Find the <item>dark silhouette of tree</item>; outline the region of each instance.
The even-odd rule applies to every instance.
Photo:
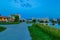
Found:
[[[58,18],[57,21],[58,25],[60,25],[60,18]]]
[[[56,21],[52,19],[53,20],[50,20],[52,24],[53,25],[54,25],[58,22]]]
[[[32,22],[35,23],[36,21],[36,19],[32,19]]]
[[[24,22],[21,20],[20,18],[20,22]]]
[[[15,22],[19,22],[19,16],[15,16]]]
[[[24,18],[23,21],[24,22],[25,22]]]
[[[56,21],[58,22],[58,25],[60,25],[60,20]]]
[[[39,19],[38,18],[38,22],[43,23],[44,23],[44,21]]]
[[[49,23],[48,19],[47,21],[46,19],[45,23]]]

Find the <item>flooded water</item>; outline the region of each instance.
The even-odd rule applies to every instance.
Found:
[[[0,32],[0,40],[31,40],[30,34],[28,30],[28,26],[32,25],[30,24],[26,24],[25,22],[23,23],[12,25],[3,25],[8,28],[4,31],[2,32]]]
[[[55,25],[52,25],[52,23],[46,23],[47,24],[49,25],[47,26],[58,28],[56,29],[60,29],[60,25],[56,23]],[[46,24],[44,23],[42,23],[42,24]]]
[[[55,25],[52,25],[52,23],[48,23],[50,24],[48,25],[52,27],[53,26],[58,29],[60,29],[60,25],[56,23]]]
[[[45,24],[46,26],[46,24],[51,27],[56,27],[54,28],[60,29],[60,25],[57,23],[54,25],[51,24],[53,23],[42,23],[40,24]]]

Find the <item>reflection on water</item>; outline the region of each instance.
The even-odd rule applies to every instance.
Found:
[[[49,24],[47,25],[51,27],[54,26],[56,28],[60,29],[60,25],[57,24],[57,23],[54,25],[51,24],[53,23],[40,23],[43,24]]]
[[[23,23],[19,23],[21,24],[9,25],[3,25],[8,28],[4,31],[0,33],[0,40],[31,40],[31,39],[28,29],[29,24]]]
[[[49,23],[49,26],[52,26],[50,27],[54,26],[56,28],[60,29],[60,25],[57,24],[53,25],[51,24],[53,23]]]

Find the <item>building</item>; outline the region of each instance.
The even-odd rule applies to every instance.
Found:
[[[7,22],[8,21],[7,18],[8,17],[0,16],[0,22]]]
[[[10,22],[18,22],[20,19],[20,15],[18,14],[11,14],[8,19]]]
[[[14,15],[10,15],[9,17],[1,16],[0,17],[0,22],[14,22],[15,20],[19,21],[20,19],[20,15],[18,14]],[[17,19],[17,17],[18,17],[18,18]]]
[[[7,18],[8,22],[14,22],[14,18],[8,17]]]
[[[14,22],[14,18],[10,17],[0,16],[0,22]]]
[[[49,19],[47,18],[40,18],[39,21],[48,22],[49,22]]]

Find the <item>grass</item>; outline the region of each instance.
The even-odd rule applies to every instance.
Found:
[[[2,25],[6,24],[4,25],[13,24],[19,24],[21,22],[0,22],[0,24],[4,24]]]
[[[47,25],[40,24],[36,24],[34,25],[41,29],[45,32],[49,34],[49,35],[53,35],[55,38],[59,38],[60,40],[60,29],[57,29],[53,27],[51,27]]]
[[[4,31],[5,29],[6,31],[6,27],[2,26],[0,26],[0,32]]]
[[[32,38],[32,40],[60,40],[60,30],[53,27],[50,27],[46,25],[40,24],[34,24],[30,27],[28,27]]]

